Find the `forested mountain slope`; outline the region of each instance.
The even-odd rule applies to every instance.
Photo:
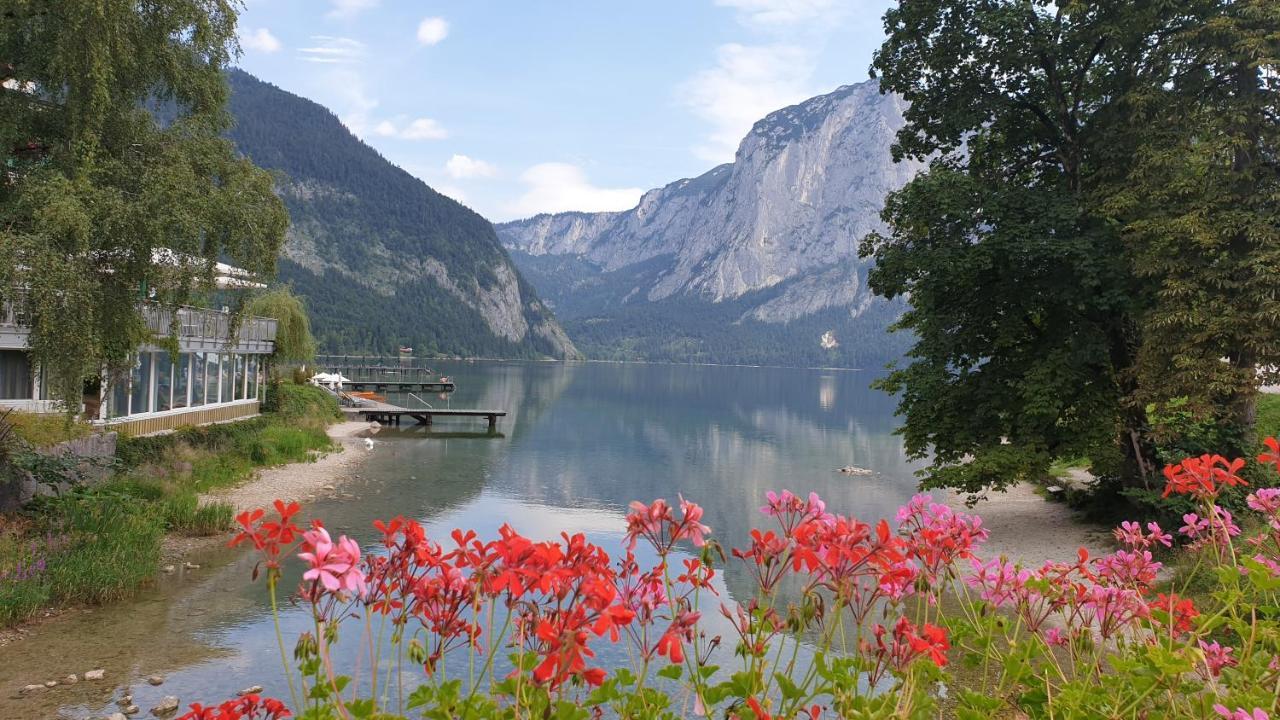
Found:
[[[235,124],[229,135],[239,149],[260,166],[278,173],[277,190],[289,209],[291,223],[279,275],[306,299],[318,343],[325,352],[394,352],[399,345],[413,346],[418,354],[436,353],[512,357],[575,357],[578,353],[551,313],[512,264],[487,220],[397,167],[352,135],[328,109],[238,71],[228,73],[232,90],[230,108]]]
[[[517,264],[554,309],[580,347],[591,357],[763,364],[877,367],[903,353],[910,339],[885,332],[904,307],[875,297],[866,285],[867,265],[857,257],[857,243],[869,232],[883,228],[879,216],[886,193],[901,187],[922,168],[915,162],[893,163],[889,148],[903,123],[901,99],[881,94],[873,81],[844,87],[768,115],[742,140],[733,162],[646,193],[635,209],[622,212],[542,215],[497,226],[499,236]]]

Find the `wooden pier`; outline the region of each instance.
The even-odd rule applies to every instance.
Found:
[[[342,384],[344,390],[348,389],[360,391],[393,392],[426,392],[431,393],[452,392],[457,388],[453,381],[418,381],[396,380],[352,380]]]
[[[400,425],[404,417],[410,417],[420,424],[431,426],[435,417],[486,417],[488,422],[488,427],[491,431],[496,428],[497,418],[506,416],[506,411],[475,409],[408,409],[379,403],[380,407],[354,407],[355,412],[367,421],[375,421],[388,425]]]

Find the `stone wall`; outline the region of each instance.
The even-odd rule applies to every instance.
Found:
[[[60,483],[53,487],[36,481],[29,473],[10,468],[3,474],[8,477],[0,477],[0,510],[12,510],[25,504],[37,495],[50,495],[70,489],[74,478],[90,484],[100,482],[111,475],[118,437],[116,432],[103,432],[35,450],[39,454],[49,457],[68,456],[78,461],[76,470],[68,472],[69,481]]]

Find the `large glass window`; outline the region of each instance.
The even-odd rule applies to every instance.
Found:
[[[191,406],[199,406],[204,404],[204,400],[206,363],[205,357],[206,353],[201,352],[191,353]]]
[[[233,360],[234,356],[230,354],[223,354],[221,357],[221,371],[220,375],[221,379],[220,402],[229,402],[232,398],[232,387],[233,379],[232,374]]]
[[[0,399],[32,399],[32,373],[29,358],[26,352],[19,350],[0,350]]]
[[[155,410],[160,411],[169,410],[172,406],[171,398],[172,388],[172,356],[166,351],[154,353],[155,393]]]
[[[234,390],[235,392],[234,399],[241,400],[245,398],[245,382],[247,378],[246,371],[246,355],[235,355],[235,377]]]
[[[191,362],[191,353],[182,353],[176,356],[176,363],[174,367],[173,408],[182,408],[188,406],[188,393],[190,388]]]
[[[206,377],[205,401],[207,404],[218,403],[218,398],[220,371],[219,354],[212,352],[205,353]]]
[[[130,374],[131,391],[130,396],[130,408],[129,415],[150,412],[151,364],[152,353],[142,352],[137,355],[133,369]]]
[[[121,375],[112,379],[107,391],[107,418],[115,418],[124,416],[128,414],[129,392],[128,375]]]
[[[248,358],[248,387],[244,388],[244,396],[250,400],[257,398],[257,355],[250,355]]]

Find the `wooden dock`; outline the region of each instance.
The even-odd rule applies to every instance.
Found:
[[[388,425],[400,425],[404,417],[412,418],[419,424],[431,426],[435,417],[485,417],[491,430],[496,428],[497,418],[506,416],[506,411],[475,409],[406,409],[380,403],[378,407],[354,407],[355,412],[367,421],[375,421]]]
[[[353,380],[343,383],[343,389],[362,391],[393,392],[426,392],[431,393],[452,392],[457,388],[453,381],[415,381],[393,380]]]

